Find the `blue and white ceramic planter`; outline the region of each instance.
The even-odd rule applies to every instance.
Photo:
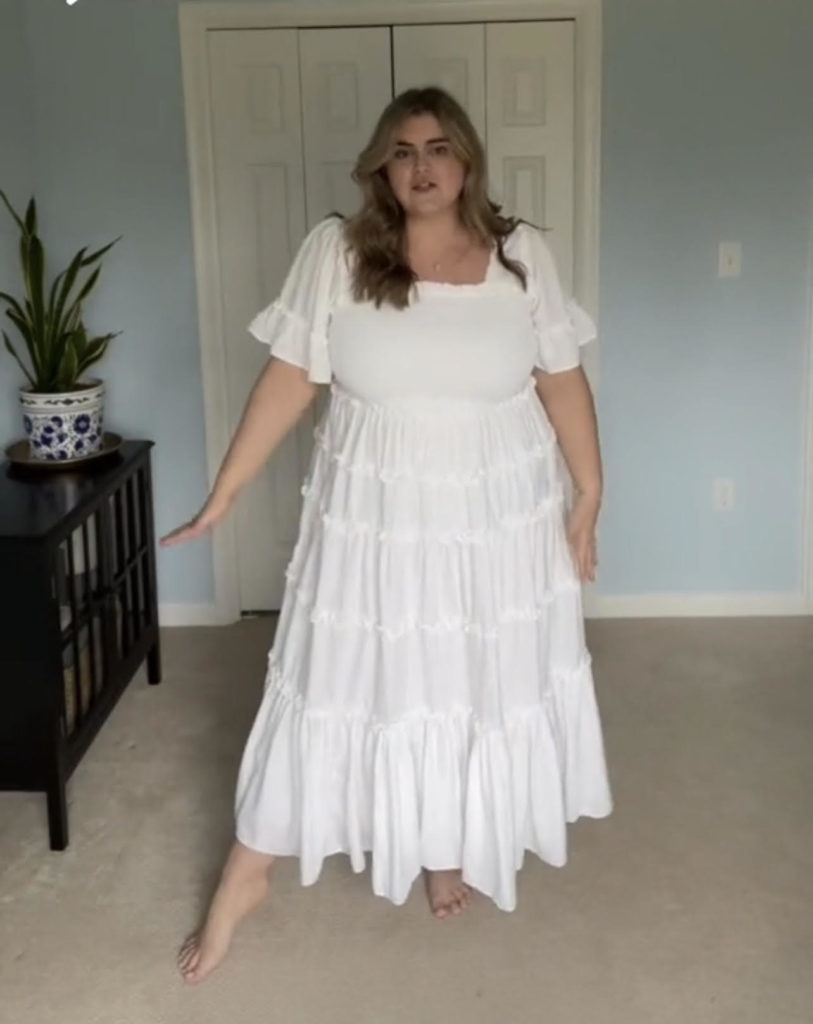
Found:
[[[91,380],[76,391],[50,394],[36,393],[21,389],[20,394],[24,426],[32,459],[46,461],[69,461],[83,458],[100,450],[103,442],[103,420],[104,386],[101,380]]]

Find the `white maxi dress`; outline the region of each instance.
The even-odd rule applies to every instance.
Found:
[[[241,763],[236,796],[236,837],[252,850],[299,857],[302,884],[314,884],[326,857],[342,851],[360,873],[370,850],[373,892],[401,905],[422,869],[462,868],[464,880],[508,912],[516,906],[516,876],[527,849],[554,866],[566,862],[566,824],[581,816],[604,817],[612,811],[602,736],[583,624],[580,587],[565,535],[562,477],[554,433],[533,386],[532,368],[554,373],[579,365],[579,346],[595,337],[594,323],[562,290],[549,248],[539,230],[521,223],[506,241],[504,251],[527,267],[527,290],[493,255],[483,284],[460,285],[420,282],[406,310],[353,301],[340,221],[331,218],[317,226],[304,241],[277,301],[256,316],[248,329],[277,357],[306,369],[310,380],[330,385],[330,401],[316,432],[316,444],[305,484],[299,536],[291,561],[263,696]]]

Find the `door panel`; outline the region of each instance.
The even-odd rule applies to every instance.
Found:
[[[550,230],[548,238],[555,253],[563,281],[570,288],[573,277],[574,78],[574,30],[572,22],[491,23],[485,28],[489,175],[494,195],[506,211]]]
[[[481,139],[485,139],[486,129],[485,104],[485,25],[429,25],[397,26],[393,28],[394,77],[396,94],[413,87],[437,85],[449,91],[467,111]]]
[[[296,30],[255,30],[210,32],[210,80],[219,242],[229,431],[234,432],[250,388],[268,359],[268,349],[248,335],[245,328],[252,316],[276,296],[306,230]],[[285,569],[296,538],[301,499],[299,487],[311,451],[312,417],[308,418],[286,438],[257,479],[246,489],[235,509],[238,535],[238,569],[241,609],[256,610],[280,607]]]
[[[307,221],[310,229],[334,210],[345,215],[353,213],[358,207],[360,195],[350,176],[358,154],[367,143],[381,112],[390,99],[392,87],[390,39],[389,29],[384,27],[304,30],[299,32],[300,75],[302,100]]]

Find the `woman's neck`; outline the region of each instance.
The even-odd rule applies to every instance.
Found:
[[[407,218],[405,228],[407,245],[411,250],[431,250],[464,238],[466,234],[465,229],[461,223],[456,210],[451,210],[428,217],[419,217]]]

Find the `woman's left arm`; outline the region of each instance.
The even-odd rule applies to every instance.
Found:
[[[581,367],[549,374],[539,370],[534,371],[536,390],[555,432],[577,492],[576,498],[568,521],[568,535],[581,581],[594,580],[597,561],[595,531],[601,504],[603,483],[600,449],[595,408],[589,384]]]

